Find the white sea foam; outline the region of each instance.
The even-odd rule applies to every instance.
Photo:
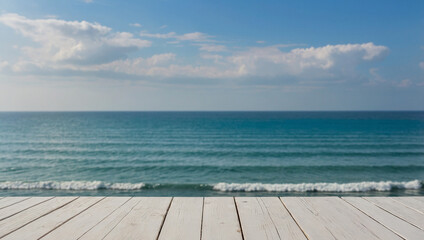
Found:
[[[0,182],[0,190],[29,190],[34,189],[57,190],[99,190],[103,189],[118,190],[137,190],[142,188],[146,185],[143,183],[110,183],[99,181],[64,181],[60,182],[56,181],[47,181],[33,182],[11,181],[5,182]]]
[[[389,191],[393,189],[420,189],[423,185],[422,181],[416,180],[406,182],[387,181],[375,182],[338,183],[311,183],[289,184],[275,184],[253,183],[219,183],[211,186],[215,191],[235,192],[239,191],[246,192],[355,192],[378,191]],[[147,184],[141,183],[111,183],[99,181],[44,181],[34,182],[12,181],[7,181],[5,182],[0,182],[0,190],[79,190],[139,190],[145,188]]]
[[[422,182],[418,180],[412,180],[414,181],[402,182],[389,181],[373,182],[338,183],[311,183],[289,184],[274,184],[252,183],[219,183],[213,186],[213,189],[218,191],[233,192],[239,191],[246,192],[355,192],[378,191],[389,191],[395,188],[400,189],[418,189],[422,187]]]

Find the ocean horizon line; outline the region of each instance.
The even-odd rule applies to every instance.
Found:
[[[223,112],[231,112],[244,113],[242,112],[251,113],[259,113],[263,112],[276,113],[280,112],[283,113],[285,112],[290,113],[308,113],[312,112],[323,113],[329,112],[340,113],[346,113],[353,112],[351,113],[370,112],[424,112],[424,108],[423,110],[10,110],[0,110],[0,113],[85,113],[83,112],[92,113],[98,112],[101,113],[144,113],[142,112],[149,113],[163,112],[170,113],[187,113],[204,112],[208,113]]]

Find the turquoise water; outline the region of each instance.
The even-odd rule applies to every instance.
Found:
[[[183,196],[237,195],[424,195],[422,184],[424,177],[424,112],[47,112],[16,113],[2,112],[0,116],[0,195],[135,195],[162,196],[166,195]]]

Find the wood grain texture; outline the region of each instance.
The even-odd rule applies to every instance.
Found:
[[[365,199],[373,203],[379,207],[404,220],[416,226],[422,230],[424,230],[424,215],[406,206],[391,198],[383,197],[367,197],[363,199]]]
[[[110,197],[101,201],[67,222],[43,237],[43,239],[48,239],[57,240],[55,239],[67,240],[76,239],[83,235],[86,232],[96,225],[115,210],[121,206],[131,198],[128,197]]]
[[[14,204],[5,208],[1,209],[0,210],[0,221],[2,221],[18,213],[26,210],[36,205],[49,200],[53,198],[51,197],[32,197],[28,199]]]
[[[35,220],[36,220],[53,211],[76,199],[76,197],[62,197],[60,198],[55,198],[45,201],[26,210],[18,213],[0,222],[0,237],[3,237],[12,232],[17,230],[25,225],[30,223]]]
[[[131,198],[130,200],[125,203],[104,219],[80,237],[79,239],[84,240],[98,239],[102,239],[118,225],[127,214],[129,214],[132,209],[139,203],[141,199],[139,198]]]
[[[270,216],[281,239],[300,239],[307,240],[304,234],[292,217],[283,204],[279,198],[275,197],[263,197],[259,199],[263,203],[267,209]]]
[[[203,198],[197,197],[177,197],[173,199],[164,223],[159,237],[160,240],[172,240],[176,239],[193,240],[199,240],[201,236],[201,226],[202,218],[203,202]]]
[[[52,212],[47,215],[37,219],[37,220],[30,223],[6,236],[2,239],[38,239],[42,237],[57,228],[70,219],[98,202],[104,198],[102,197],[79,197],[79,198]]]
[[[223,240],[227,239],[242,240],[241,231],[234,199],[229,197],[206,197],[204,200],[203,221],[202,226],[202,240]]]
[[[395,197],[391,199],[393,199],[408,207],[413,209],[421,213],[422,214],[424,214],[424,201],[420,200],[423,199],[424,199],[424,198],[412,197]]]
[[[2,209],[4,208],[12,205],[25,200],[30,198],[28,197],[6,197],[8,198],[4,198],[0,199],[0,209]]]
[[[235,198],[239,214],[241,226],[243,231],[244,239],[248,240],[252,239],[280,239],[280,236],[263,201],[259,198],[243,197],[237,197]]]
[[[309,198],[303,197],[283,197],[282,200],[294,218],[303,230],[309,239],[396,239],[401,239],[400,237],[379,223],[375,221],[346,202],[339,198],[331,197],[313,197]]]
[[[161,227],[165,217],[167,211],[171,201],[171,197],[142,197],[140,201],[120,222],[104,239],[106,240],[111,239],[121,239],[132,240],[139,239],[152,240],[157,239]]]
[[[0,198],[0,234],[5,239],[120,239],[195,239],[199,240],[228,239],[344,239],[424,239],[424,231],[420,228],[424,220],[423,207],[424,197],[369,197],[365,198],[351,197],[340,198],[336,197],[221,197],[210,197],[204,198],[188,197],[167,198],[157,197],[22,197],[12,198]]]
[[[378,222],[391,230],[396,233],[400,236],[406,239],[424,239],[424,231],[423,231],[416,227],[397,217],[378,207],[374,204],[362,198],[354,197],[343,197],[343,199],[369,216]]]

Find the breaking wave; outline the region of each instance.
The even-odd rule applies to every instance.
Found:
[[[206,184],[156,184],[134,183],[111,183],[99,181],[43,181],[35,182],[13,181],[0,182],[0,190],[62,190],[85,191],[108,190],[134,191],[137,190],[187,190],[202,191],[207,190],[211,191],[232,192],[359,192],[380,191],[405,190],[417,190],[424,187],[423,181],[418,180],[406,181],[401,182],[397,181],[364,182],[342,183],[310,183],[288,184],[245,183],[228,183]]]
[[[371,182],[340,183],[311,183],[289,184],[274,184],[252,183],[219,183],[213,186],[213,189],[218,191],[233,192],[356,192],[379,191],[390,191],[396,189],[420,189],[422,186],[422,182],[418,180],[412,180],[414,181],[402,182],[389,181]]]
[[[0,182],[0,190],[29,190],[34,189],[57,190],[138,190],[144,187],[146,185],[143,183],[108,183],[100,181],[64,181],[60,182],[56,181],[47,181],[33,182],[11,181],[5,182]]]

